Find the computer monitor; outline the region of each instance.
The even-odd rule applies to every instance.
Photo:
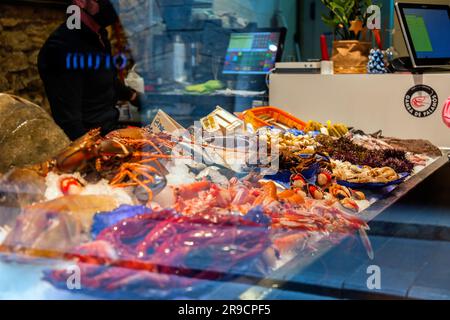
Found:
[[[226,54],[222,73],[225,75],[240,76],[238,75],[249,76],[265,76],[270,70],[274,68],[276,62],[281,60],[286,32],[285,28],[277,29],[260,29],[250,32],[237,32],[231,33],[229,43]]]
[[[410,3],[395,3],[396,10],[413,67],[417,68],[438,67],[450,66],[450,7],[446,5],[412,4]]]

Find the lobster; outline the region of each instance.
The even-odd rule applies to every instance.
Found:
[[[100,129],[94,129],[78,139],[52,159],[30,167],[45,177],[51,170],[60,173],[68,173],[79,172],[86,175],[93,172],[99,176],[108,180],[113,187],[140,187],[148,193],[147,201],[150,202],[154,194],[162,190],[166,184],[165,176],[168,172],[160,161],[171,158],[170,152],[175,143],[170,140],[170,136],[163,134],[153,134],[149,129],[129,127],[111,132],[103,138],[100,133]]]

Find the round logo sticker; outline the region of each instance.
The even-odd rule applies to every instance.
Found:
[[[443,120],[446,125],[450,128],[450,96],[444,105],[442,115]]]
[[[419,118],[427,117],[433,114],[436,110],[438,106],[439,99],[437,94],[434,89],[426,85],[416,85],[407,92],[405,96],[404,103],[407,111],[412,115]]]

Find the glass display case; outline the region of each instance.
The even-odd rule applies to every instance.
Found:
[[[274,238],[287,243],[275,242],[279,246],[291,246],[289,251],[282,247],[282,257],[273,256],[274,241],[265,221],[252,212],[243,219],[238,218],[215,221],[175,217],[172,212],[156,212],[144,207],[122,207],[114,212],[96,216],[91,231],[96,240],[73,251],[58,252],[56,243],[49,241],[50,247],[43,251],[43,243],[34,243],[32,248],[23,247],[15,253],[4,253],[6,241],[2,246],[0,282],[2,286],[1,298],[42,299],[96,299],[100,298],[141,299],[291,299],[383,298],[444,299],[448,296],[447,270],[443,267],[448,259],[448,216],[441,197],[429,190],[431,186],[440,186],[444,192],[449,187],[440,181],[440,176],[449,174],[448,159],[443,156],[403,184],[383,196],[360,215],[368,224],[367,238],[359,236],[357,231],[351,231],[320,239],[299,240],[289,238],[301,236],[305,231],[293,234],[290,230],[279,231]],[[146,253],[133,250],[135,245],[142,245],[142,240],[158,228],[178,228],[176,239],[169,235],[170,245],[164,248],[164,252],[181,250],[158,261],[154,256],[157,243],[145,244]],[[139,218],[127,218],[114,226],[114,222],[133,214],[145,214]],[[55,231],[47,230],[46,238],[55,235]],[[120,237],[110,236],[119,229]],[[163,241],[164,234],[154,241]],[[76,256],[79,263],[72,262]],[[117,259],[116,253],[124,259]],[[110,248],[107,241],[114,245]]]
[[[122,24],[109,29],[120,77],[140,94],[142,106],[139,111],[128,105],[122,105],[121,128],[104,135],[97,128],[60,148],[54,155],[36,163],[15,167],[0,173],[0,299],[262,299],[437,299],[450,297],[449,258],[450,221],[447,196],[450,171],[448,151],[423,140],[395,139],[367,133],[340,123],[324,123],[295,117],[282,109],[268,106],[268,75],[276,63],[296,53],[292,33],[296,22],[288,11],[288,2],[247,0],[130,0],[113,2]],[[0,132],[0,143],[18,146],[18,130],[30,122],[49,120],[48,115],[27,119],[25,110],[37,107],[9,94],[0,94],[0,110],[15,110],[14,127]]]

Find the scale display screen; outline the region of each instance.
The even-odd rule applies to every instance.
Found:
[[[260,75],[267,74],[275,65],[280,48],[280,42],[281,36],[280,32],[254,32],[250,33],[231,33],[229,44],[225,58],[223,74],[227,74]]]
[[[405,13],[407,24],[411,34],[413,44],[418,57],[419,58],[445,58],[450,56],[450,20],[446,10],[428,9],[405,9]]]
[[[450,7],[443,5],[409,4],[403,3],[396,3],[397,12],[406,42],[412,61],[416,67],[427,66],[438,66],[450,64]]]

